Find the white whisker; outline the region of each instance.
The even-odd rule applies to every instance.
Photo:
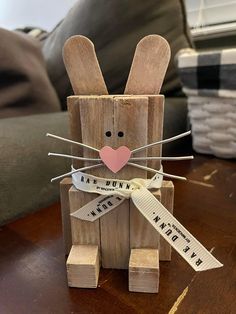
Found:
[[[163,144],[174,141],[178,139],[186,136],[192,133],[190,132],[192,131],[188,131],[184,133],[182,133],[180,134],[170,138],[163,140],[159,141],[149,144],[146,145],[135,149],[130,152],[135,153],[142,150],[149,148],[155,145]]]
[[[184,177],[170,174],[159,171],[152,168],[147,167],[143,166],[133,163],[128,162],[127,164],[131,166],[132,166],[145,170],[155,173],[157,173],[166,177],[173,178],[173,179],[186,180],[186,178]]]
[[[134,161],[151,160],[177,160],[175,161],[182,160],[190,160],[194,158],[193,156],[178,156],[174,157],[134,157],[129,159],[130,161]]]
[[[49,152],[48,155],[49,156],[54,156],[67,158],[79,160],[84,161],[101,161],[101,159],[97,158],[93,158],[81,157],[70,155],[65,154],[53,153]]]
[[[82,168],[76,169],[73,170],[69,172],[59,176],[55,177],[51,179],[51,182],[54,182],[56,180],[72,175],[72,174],[77,172],[80,171],[90,170],[89,169],[100,167],[105,165],[103,164],[97,164],[95,165],[87,166]]]
[[[50,137],[66,142],[78,145],[82,147],[83,147],[93,150],[97,152],[99,152],[99,150],[95,148],[85,144],[78,142],[68,139],[52,134],[48,133],[47,132],[46,136]]]

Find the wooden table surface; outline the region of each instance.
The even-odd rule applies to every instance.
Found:
[[[212,157],[197,156],[193,161],[165,164],[165,171],[187,176],[190,181],[186,182],[175,181],[175,215],[197,238],[204,246],[213,251],[213,255],[224,264],[222,268],[199,273],[195,273],[185,261],[174,251],[171,262],[161,262],[160,269],[160,291],[158,295],[128,292],[127,284],[127,271],[111,270],[101,270],[98,289],[84,289],[68,288],[66,279],[65,262],[63,251],[60,206],[56,204],[3,227],[0,230],[0,314],[17,313],[17,314],[78,313],[153,313],[218,314],[224,314],[236,313],[236,168],[236,162],[217,159]]]

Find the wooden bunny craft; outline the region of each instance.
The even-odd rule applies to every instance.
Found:
[[[68,106],[71,140],[50,134],[49,136],[72,143],[72,155],[49,153],[50,155],[71,158],[74,164],[71,171],[54,179],[64,178],[61,182],[61,203],[65,245],[66,251],[69,255],[67,262],[68,285],[72,287],[96,288],[98,283],[100,264],[104,268],[129,269],[129,291],[157,293],[159,284],[159,260],[171,260],[171,247],[137,208],[135,198],[130,198],[131,194],[135,196],[134,190],[142,193],[142,186],[149,187],[153,196],[163,204],[171,213],[173,209],[174,188],[171,181],[162,181],[162,176],[184,178],[163,173],[161,165],[161,159],[174,160],[192,159],[192,156],[180,157],[161,157],[161,144],[189,134],[190,132],[162,141],[164,97],[159,94],[170,57],[170,49],[166,40],[157,35],[151,35],[142,39],[137,46],[125,90],[124,95],[109,95],[98,63],[92,42],[83,36],[75,36],[68,39],[64,47],[64,61],[75,95],[68,97]],[[174,235],[170,229],[164,233],[174,242],[181,235]],[[160,219],[153,210],[153,224]],[[198,258],[195,262],[197,268],[203,262]],[[150,173],[156,174],[151,179]],[[166,225],[159,226],[164,229]],[[72,174],[72,180],[68,178]]]

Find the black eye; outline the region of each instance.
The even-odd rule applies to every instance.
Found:
[[[111,131],[108,131],[104,134],[108,137],[111,137]]]
[[[119,137],[123,137],[124,135],[125,134],[121,131],[119,131],[118,134]]]

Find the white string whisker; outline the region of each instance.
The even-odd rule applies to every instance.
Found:
[[[94,158],[80,157],[72,155],[63,154],[57,153],[52,153],[50,152],[49,151],[48,156],[53,156],[67,158],[79,160],[84,161],[101,161],[101,159],[99,158]]]
[[[97,165],[93,165],[80,168],[79,169],[75,169],[69,172],[53,178],[52,177],[51,182],[53,182],[59,179],[72,175],[74,173],[81,171],[89,170],[90,169],[100,167],[105,165],[103,164],[95,164]]]
[[[192,160],[194,158],[191,154],[191,156],[183,156],[167,157],[133,157],[128,160],[134,161],[151,160],[177,160],[175,161],[182,160]]]
[[[174,179],[185,180],[183,181],[188,180],[185,177],[174,175],[162,172],[149,167],[144,166],[133,163],[128,162],[127,164],[131,166],[132,166],[145,170],[155,173],[157,173],[166,177],[172,178]]]
[[[181,138],[191,134],[191,131],[187,131],[187,132],[182,133],[178,135],[159,141],[149,144],[146,145],[135,149],[131,151],[131,153],[135,153],[140,151],[151,147],[155,145],[163,144],[174,141]]]
[[[97,152],[99,152],[99,149],[97,149],[91,146],[78,142],[68,139],[62,137],[49,133],[47,133],[46,136],[50,137],[66,142],[73,144],[78,145],[82,147],[83,147],[93,150]]]

